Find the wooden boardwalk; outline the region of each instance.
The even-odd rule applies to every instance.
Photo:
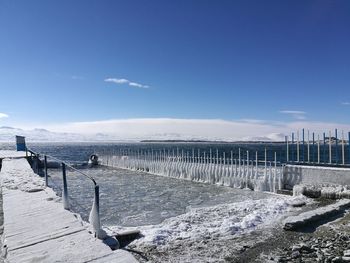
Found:
[[[22,158],[26,157],[26,152],[24,151],[20,151],[4,150],[0,150],[0,159],[9,158]]]
[[[118,250],[112,251],[108,246],[88,232],[87,228],[80,219],[80,217],[64,209],[62,203],[51,188],[46,188],[43,183],[43,179],[34,174],[25,158],[18,159],[18,156],[12,155],[15,159],[4,159],[2,162],[2,168],[0,175],[3,192],[4,231],[3,236],[7,262],[78,262],[118,262],[133,263],[138,261],[128,252],[123,250]],[[2,152],[2,157],[6,154]]]

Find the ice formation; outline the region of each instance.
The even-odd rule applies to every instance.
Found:
[[[277,196],[262,200],[250,200],[234,203],[218,205],[209,207],[193,208],[186,213],[181,215],[164,220],[161,224],[157,225],[139,227],[144,237],[133,242],[136,246],[159,245],[166,245],[177,240],[202,240],[208,238],[215,237],[226,238],[234,235],[246,233],[264,225],[275,223],[292,207],[291,203],[300,201],[300,197],[296,198],[281,196]],[[120,227],[110,227],[111,231],[119,232]],[[306,198],[301,198],[305,201],[308,202]]]
[[[313,185],[303,184],[298,184],[300,185],[295,185],[293,188],[293,194],[294,196],[303,195],[314,198],[323,197],[330,199],[350,198],[350,186],[346,185],[324,184]]]
[[[207,183],[223,185],[236,188],[249,188],[253,190],[275,192],[282,188],[283,168],[277,165],[277,162],[258,161],[258,159],[250,160],[248,156],[246,160],[241,159],[225,158],[206,156],[175,155],[164,152],[159,152],[153,153],[153,151],[149,153],[130,155],[106,154],[99,154],[100,163],[104,165],[120,168],[143,171],[158,175],[176,178]]]

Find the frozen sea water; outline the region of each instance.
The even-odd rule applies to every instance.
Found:
[[[191,208],[206,207],[215,205],[270,198],[274,196],[268,193],[245,190],[194,182],[166,177],[163,177],[140,172],[104,167],[89,169],[83,169],[82,171],[95,178],[100,187],[100,208],[101,220],[103,225],[138,226],[159,224],[168,218],[177,216],[188,212]],[[75,172],[67,170],[68,188],[72,210],[81,214],[82,218],[87,220],[91,207],[93,195],[93,183],[83,176]],[[51,176],[50,185],[60,194],[62,187],[62,175],[60,170],[50,169],[48,174]]]

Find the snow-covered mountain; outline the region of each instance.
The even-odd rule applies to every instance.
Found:
[[[61,132],[54,132],[44,129],[39,128],[28,130],[6,126],[2,126],[0,129],[0,142],[13,142],[16,135],[24,136],[28,142],[96,142],[119,141],[126,141],[135,142],[145,140],[151,140],[162,141],[175,140],[194,141],[198,140],[203,141],[254,141],[284,141],[284,134],[277,133],[269,134],[265,136],[253,137],[247,137],[239,139],[214,137],[198,136],[189,134],[175,133],[152,133],[140,135],[132,134],[110,134],[104,133],[88,134],[84,134]]]
[[[70,142],[93,141],[105,141],[112,140],[111,136],[101,134],[94,136],[90,136],[72,133],[64,133],[52,132],[48,130],[44,129],[38,129],[26,130],[18,128],[10,127],[6,126],[2,126],[0,129],[0,141],[5,142],[14,141],[16,135],[25,136],[27,141],[34,142]]]

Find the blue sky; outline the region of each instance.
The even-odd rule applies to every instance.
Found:
[[[296,127],[290,124],[304,122],[305,126],[311,123],[348,125],[350,113],[350,1],[207,1],[203,0],[151,1],[13,1],[1,0],[0,7],[0,124],[22,127],[46,127],[64,131],[67,123],[97,122],[106,120],[153,119],[211,120],[216,119],[238,122],[261,122]]]

